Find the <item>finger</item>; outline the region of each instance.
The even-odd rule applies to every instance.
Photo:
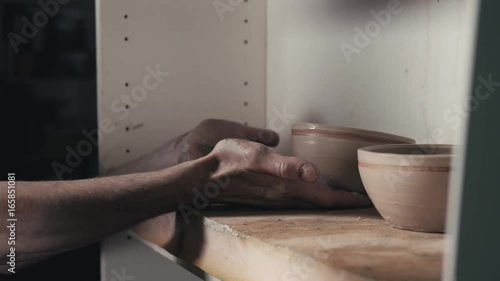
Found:
[[[309,162],[295,157],[291,157],[285,156],[272,152],[268,152],[259,159],[258,163],[260,171],[262,171],[279,178],[291,180],[296,180],[307,182],[315,182],[319,176],[319,172],[315,165]]]
[[[327,186],[315,183],[311,184],[306,184],[294,181],[288,181],[279,183],[273,180],[274,184],[268,181],[257,181],[260,183],[249,183],[249,181],[241,178],[235,178],[231,181],[233,188],[229,188],[219,197],[214,199],[219,203],[227,203],[246,204],[260,207],[281,208],[299,208],[303,209],[320,208],[326,209],[337,208],[359,208],[373,206],[368,196],[358,193],[339,190],[333,190]]]
[[[316,209],[319,207],[311,203],[302,199],[290,198],[267,199],[263,200],[262,198],[254,198],[228,197],[221,201],[220,203],[237,205],[242,206],[249,206],[262,208],[267,209]]]
[[[276,179],[266,180],[259,180],[255,183],[243,178],[237,178],[232,178],[231,183],[232,187],[227,189],[221,190],[220,196],[213,198],[213,203],[220,203],[244,205],[248,205],[266,208],[277,208],[281,209],[286,208],[294,208],[307,209],[318,208],[317,205],[301,198],[296,198],[288,196],[288,194],[285,183]]]
[[[355,192],[351,192],[342,190],[332,190],[329,195],[324,197],[320,199],[320,206],[327,208],[335,208],[356,207],[368,207],[372,206],[372,202],[367,195]]]
[[[248,140],[256,142],[261,143],[268,146],[275,147],[279,142],[279,135],[275,132],[271,130],[264,129],[253,127],[245,127],[242,132],[244,134],[240,137],[245,139]]]
[[[335,190],[328,186],[318,183],[306,184],[290,183],[288,189],[290,196],[301,198],[319,206],[323,208],[332,208],[355,207],[367,207],[372,206],[371,201],[367,195],[355,192],[351,192],[342,190]]]

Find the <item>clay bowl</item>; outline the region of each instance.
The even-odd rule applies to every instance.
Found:
[[[451,156],[452,147],[448,145],[382,145],[362,148],[358,150],[359,170],[364,185],[371,200],[376,208],[388,224],[397,228],[416,231],[429,232],[444,232],[446,214]]]
[[[320,172],[320,181],[336,188],[351,191],[366,193],[360,178],[358,170],[357,150],[363,147],[375,145],[388,144],[416,143],[413,139],[383,133],[352,128],[340,127],[310,123],[297,123],[292,126],[292,152],[294,156],[307,160],[315,164],[318,168]]]

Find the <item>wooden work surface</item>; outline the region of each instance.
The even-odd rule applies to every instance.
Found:
[[[413,232],[395,229],[387,225],[374,208],[367,209],[314,212],[295,211],[213,210],[204,212],[202,217],[192,217],[189,224],[182,226],[182,231],[178,231],[176,245],[170,247],[177,256],[200,267],[207,272],[225,281],[252,280],[258,281],[271,280],[340,280],[344,281],[359,280],[440,280],[445,235]],[[179,214],[177,220],[177,229],[181,224]]]

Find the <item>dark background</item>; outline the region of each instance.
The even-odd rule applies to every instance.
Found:
[[[40,27],[33,37],[28,39],[28,43],[19,45],[19,50],[17,54],[9,39],[9,34],[14,33],[22,37],[23,17],[33,24],[33,14],[43,10],[35,0],[0,0],[0,91],[4,114],[2,136],[7,142],[2,171],[4,176],[9,172],[16,173],[16,180],[21,181],[54,180],[58,178],[52,166],[53,161],[66,164],[67,146],[74,148],[79,141],[86,139],[82,133],[84,129],[89,131],[97,127],[95,4],[93,0],[74,0],[62,5],[54,17],[49,17],[46,25]],[[99,280],[99,245],[95,244],[76,251],[64,254],[31,267],[13,275],[13,280]],[[63,179],[77,179],[95,177],[98,171],[98,150],[95,146],[90,155],[82,159],[82,163],[71,172],[64,174]]]

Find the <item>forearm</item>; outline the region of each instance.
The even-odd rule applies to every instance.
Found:
[[[16,186],[16,256],[19,263],[24,263],[48,257],[61,252],[81,247],[104,238],[112,234],[128,228],[144,220],[175,210],[178,204],[189,201],[192,188],[204,182],[208,177],[210,164],[206,157],[198,160],[184,163],[168,169],[155,172],[73,181],[45,182],[17,182]],[[5,260],[8,246],[6,242],[1,242],[0,270],[5,273]],[[7,192],[7,182],[2,182],[1,198],[6,198]],[[7,241],[7,232],[5,228],[0,233],[0,241]],[[0,210],[7,210],[6,200],[1,200],[0,205]],[[5,212],[1,212],[1,220],[6,221]]]

